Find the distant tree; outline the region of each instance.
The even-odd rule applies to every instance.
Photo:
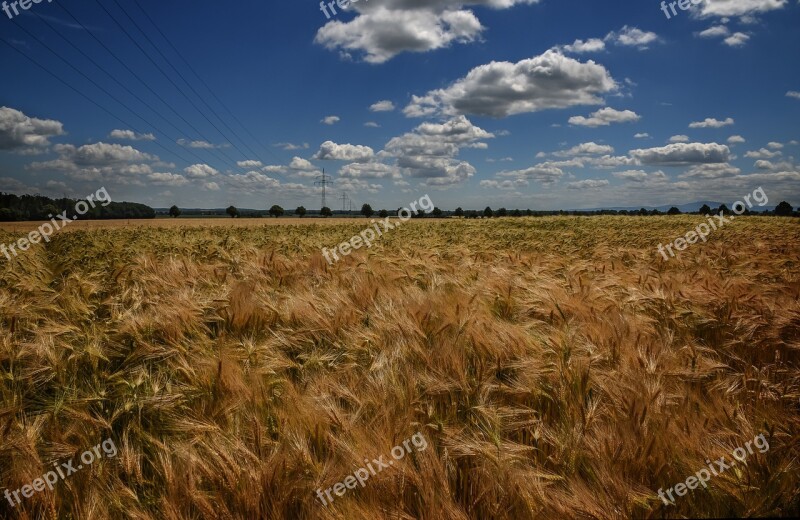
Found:
[[[682,212],[676,207],[671,207],[668,212],[667,214],[670,215],[680,215]]]
[[[522,212],[518,209],[516,209],[511,212],[511,216],[514,217],[520,217],[522,216]]]
[[[484,217],[490,218],[493,217],[494,213],[492,209],[491,208],[487,206],[484,211],[483,213]]]
[[[181,214],[181,210],[175,205],[173,205],[169,210],[169,215],[174,218],[178,218]]]
[[[506,217],[508,214],[508,212],[506,208],[500,208],[497,212],[497,216],[500,217]]]
[[[328,207],[323,207],[320,212],[321,216],[326,217],[331,217],[333,214],[330,208]]]
[[[432,216],[435,218],[441,218],[443,214],[442,210],[440,208],[436,207],[435,206],[432,212]]]
[[[0,208],[0,222],[10,222],[16,220],[14,213],[11,209],[7,208]]]
[[[387,218],[389,216],[389,212],[385,209],[383,209],[378,212],[379,217],[383,219]]]
[[[729,215],[731,212],[728,207],[724,204],[722,204],[716,209],[715,214],[719,214],[721,213],[724,215]]]
[[[303,206],[299,206],[294,212],[294,214],[300,216],[298,217],[302,218],[307,214],[307,210]]]
[[[281,206],[277,205],[273,205],[269,210],[269,214],[274,217],[277,218],[281,216],[285,213],[284,209]]]
[[[52,218],[49,216],[55,216],[59,211],[57,207],[52,204],[48,204],[44,206],[42,211],[44,215],[48,217],[46,218]]]
[[[454,216],[459,217],[463,217],[464,215],[464,210],[460,207],[458,207],[454,212]]]
[[[533,211],[529,209],[526,209],[525,214],[527,217],[533,216]]]
[[[657,209],[654,209],[649,212],[649,215],[654,216],[658,216],[663,214],[662,212]]]
[[[239,216],[239,212],[237,208],[233,206],[231,206],[226,209],[226,214],[233,218],[237,218]]]
[[[793,212],[793,208],[787,201],[783,201],[775,208],[775,216],[792,216]]]
[[[705,204],[700,208],[699,213],[702,215],[710,215],[712,212],[711,208],[706,204]]]
[[[628,214],[630,213],[626,210],[620,210],[619,213],[619,215],[626,216],[630,215]]]
[[[360,213],[367,218],[371,218],[374,213],[375,213],[370,204],[363,204],[362,208]]]
[[[416,213],[412,213],[412,218],[425,218],[426,216],[426,212],[423,210],[419,209]]]
[[[638,213],[641,216],[647,216],[648,214],[648,210],[644,209],[646,208],[641,208]]]

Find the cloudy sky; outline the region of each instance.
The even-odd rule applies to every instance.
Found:
[[[762,186],[774,205],[782,199],[800,205],[800,30],[800,6],[796,0],[704,0],[685,10],[652,0],[362,0],[343,10],[313,1],[255,1],[59,0],[37,4],[17,15],[0,12],[0,192],[83,196],[104,185],[114,198],[158,206],[267,208],[274,204],[320,208],[320,189],[313,184],[323,168],[332,176],[328,206],[338,208],[344,191],[356,206],[400,207],[426,193],[444,209],[495,207],[548,209],[681,204],[705,199],[732,202]]]

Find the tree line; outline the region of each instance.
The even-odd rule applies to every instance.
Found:
[[[65,211],[71,219],[75,215],[75,207],[79,199],[62,198],[54,199],[40,195],[24,195],[20,196],[0,192],[0,221],[4,222],[23,221],[37,221],[48,220]],[[153,208],[143,204],[127,202],[112,202],[106,206],[98,204],[83,215],[77,215],[79,220],[132,219],[150,219],[155,218],[155,212]]]
[[[684,213],[678,208],[673,207],[665,213],[657,209],[622,210],[570,211],[559,210],[555,211],[541,211],[499,208],[495,210],[488,206],[483,210],[464,210],[460,207],[452,211],[444,211],[437,207],[428,214],[421,210],[412,218],[434,218],[457,217],[470,219],[474,218],[566,216],[596,216],[600,215],[623,216],[640,216],[679,215]],[[226,209],[226,214],[232,218],[245,217],[258,217],[267,216],[275,218],[283,217],[288,212],[279,205],[273,205],[266,214],[254,213],[242,214],[235,206],[231,206]],[[789,216],[800,217],[800,213],[796,211],[788,202],[783,201],[772,211],[755,212],[745,208],[743,215]],[[330,217],[335,214],[330,208],[324,207],[318,212],[310,212],[304,206],[299,206],[290,215],[302,218],[308,215],[315,215],[323,217]],[[385,209],[374,211],[370,204],[364,204],[358,214],[370,218],[374,216],[385,218],[391,215],[396,215],[400,209],[393,213]],[[725,204],[713,209],[705,204],[696,212],[691,212],[687,214],[716,215],[722,213],[729,216],[732,212]],[[178,217],[183,213],[177,206],[172,206],[169,211],[169,216]],[[356,212],[340,212],[340,214],[351,216]]]

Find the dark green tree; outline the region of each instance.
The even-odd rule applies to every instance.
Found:
[[[269,210],[269,214],[273,217],[277,218],[282,216],[285,212],[283,208],[281,206],[277,205],[273,205]]]
[[[174,218],[178,218],[181,214],[181,210],[175,205],[173,205],[169,210],[169,215]]]
[[[333,214],[330,208],[328,207],[323,207],[320,212],[320,214],[324,217],[331,217]]]
[[[234,206],[229,206],[226,210],[226,214],[227,214],[232,218],[236,218],[239,216],[239,212],[237,208]]]
[[[668,215],[680,215],[681,213],[681,211],[676,207],[671,207],[668,212]]]
[[[374,213],[375,213],[370,204],[363,204],[362,208],[360,213],[367,218],[371,218]]]
[[[488,205],[483,212],[484,217],[488,218],[492,218],[494,214],[494,213],[490,206],[489,208]]]
[[[793,208],[787,201],[783,201],[775,208],[775,216],[793,216]]]
[[[381,209],[378,214],[380,218],[384,219],[389,216],[389,212],[385,209]]]
[[[458,207],[454,212],[454,216],[459,217],[463,217],[464,215],[464,210],[460,207]]]
[[[298,217],[302,218],[307,214],[307,210],[303,206],[299,206],[294,212],[294,214],[300,216]]]

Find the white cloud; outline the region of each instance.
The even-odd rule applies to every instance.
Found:
[[[54,120],[46,120],[28,117],[23,112],[4,106],[0,108],[0,150],[11,150],[38,149],[45,148],[50,145],[49,137],[59,136],[64,134],[62,123]]]
[[[762,147],[759,151],[748,151],[744,156],[748,158],[761,159],[769,159],[777,157],[782,155],[782,153],[778,151],[774,152]]]
[[[396,107],[392,101],[388,100],[384,100],[377,102],[370,106],[370,111],[375,112],[387,112],[394,111]]]
[[[740,17],[749,15],[753,15],[782,8],[787,4],[787,0],[705,0],[702,4],[700,10],[700,17],[714,16],[719,17]]]
[[[647,133],[638,133],[634,135],[634,138],[641,139],[651,138],[649,137],[651,136]]]
[[[778,150],[784,148],[784,144],[777,142],[769,142],[767,146],[769,148],[774,150]]]
[[[628,171],[616,172],[612,174],[615,178],[622,179],[628,181],[637,182],[641,182],[645,181],[648,177],[647,171],[639,170],[626,170]]]
[[[734,47],[740,47],[745,45],[751,38],[747,33],[737,32],[724,39],[724,43],[729,46]]]
[[[350,4],[359,15],[349,22],[332,20],[319,29],[315,38],[315,42],[331,50],[338,50],[343,57],[351,57],[353,52],[369,63],[383,63],[404,52],[422,53],[447,47],[454,43],[464,44],[477,41],[485,29],[472,10],[463,7],[473,5],[485,6],[496,9],[506,9],[519,4],[535,4],[540,0],[429,0],[424,2],[417,0],[381,0],[381,2],[362,2]]]
[[[370,162],[374,157],[374,150],[367,146],[347,144],[338,144],[331,141],[326,141],[321,145],[319,150],[312,158],[316,160],[337,160],[353,162]]]
[[[729,137],[727,141],[730,144],[739,144],[744,143],[747,141],[742,136],[738,135],[734,135],[730,137]]]
[[[195,164],[185,168],[184,171],[189,178],[197,179],[210,177],[218,175],[219,173],[216,169],[206,164]]]
[[[226,143],[217,145],[203,140],[198,140],[190,141],[182,138],[175,141],[181,146],[196,149],[210,149],[227,148],[231,146]]]
[[[800,99],[800,91],[788,91],[786,94],[787,97],[795,98],[796,99]]]
[[[327,116],[320,121],[322,123],[328,125],[333,125],[339,122],[342,119],[338,116],[333,115],[331,116]]]
[[[378,123],[370,121],[371,122],[368,122],[364,123],[364,126],[370,128],[380,128],[380,126]]]
[[[296,144],[288,142],[283,142],[281,143],[276,143],[272,146],[283,148],[281,149],[288,151],[293,151],[303,149],[309,149],[310,147],[309,143],[306,142],[301,144]]]
[[[682,143],[689,142],[690,138],[686,135],[675,135],[671,137],[670,136],[669,142],[672,143]]]
[[[567,188],[570,189],[580,190],[591,189],[596,189],[607,186],[610,184],[608,180],[602,180],[588,179],[585,180],[567,183]]]
[[[557,47],[564,52],[580,54],[583,53],[594,53],[604,51],[606,46],[604,40],[597,38],[593,38],[585,41],[578,39],[573,44]]]
[[[542,55],[515,63],[505,62],[493,62],[474,68],[464,77],[448,87],[431,91],[423,96],[412,96],[412,101],[403,111],[409,117],[437,115],[479,115],[499,118],[553,108],[564,108],[581,105],[596,105],[604,102],[600,95],[614,92],[618,89],[618,85],[603,66],[591,61],[581,62],[550,49]]]
[[[619,45],[635,47],[642,50],[647,49],[650,44],[658,41],[658,37],[655,33],[641,30],[634,27],[630,27],[626,25],[618,32],[611,32],[605,37],[606,41],[611,41]]]
[[[714,118],[707,118],[701,122],[694,122],[690,123],[689,128],[695,129],[696,128],[719,128],[732,125],[735,123],[734,119],[729,117],[723,121],[718,120]]]
[[[155,141],[156,137],[152,133],[140,134],[135,132],[131,130],[125,130],[115,129],[107,136],[111,139],[125,140],[136,141]]]
[[[553,153],[554,156],[559,157],[569,157],[593,155],[597,155],[610,154],[614,152],[614,147],[607,145],[602,145],[592,142],[587,142],[574,146],[569,149]]]
[[[655,164],[669,166],[727,162],[731,154],[728,146],[715,143],[674,143],[666,146],[646,149],[636,149],[629,152],[630,156],[644,164]]]
[[[632,111],[628,110],[621,111],[608,107],[599,110],[591,114],[589,118],[578,116],[571,117],[568,122],[573,125],[591,127],[608,126],[615,123],[638,122],[642,117]]]
[[[718,26],[713,26],[698,33],[698,36],[705,38],[725,37],[729,35],[730,33],[729,29],[723,25],[716,25]]]
[[[247,160],[243,161],[238,161],[237,164],[240,168],[250,169],[255,168],[259,168],[263,166],[263,162],[256,160]]]

